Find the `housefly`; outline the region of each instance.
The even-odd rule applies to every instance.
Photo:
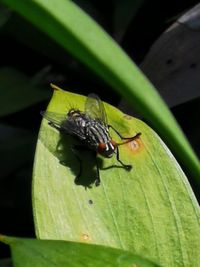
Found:
[[[142,133],[138,133],[132,137],[123,137],[115,128],[108,124],[105,109],[103,103],[97,95],[93,94],[89,94],[86,101],[85,106],[84,112],[77,109],[70,109],[67,114],[60,114],[52,112],[44,111],[41,112],[42,116],[49,121],[49,125],[55,128],[60,132],[74,136],[81,141],[81,148],[84,147],[89,149],[93,151],[97,154],[99,154],[106,158],[111,158],[115,153],[117,161],[127,170],[130,171],[133,165],[128,165],[123,163],[120,159],[119,152],[119,146],[132,141],[138,138]],[[80,163],[80,171],[76,178],[76,182],[81,174],[81,160],[78,155],[79,145],[72,146],[72,150],[76,156]],[[122,142],[118,143],[111,138],[109,131],[110,128],[121,138]],[[100,184],[99,166],[96,160],[97,173],[96,186]]]

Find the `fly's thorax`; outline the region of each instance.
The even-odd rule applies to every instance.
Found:
[[[92,149],[96,151],[100,154],[105,157],[112,157],[116,147],[115,147],[114,143],[111,139],[110,135],[109,134],[108,127],[104,124],[97,120],[91,120],[93,121],[88,121],[86,127],[86,133],[88,146]]]
[[[77,109],[72,109],[68,112],[67,116],[68,114],[68,120],[73,121],[79,126],[81,127],[85,127],[85,122],[89,119],[88,116],[84,113]]]
[[[86,146],[102,155],[103,156],[108,158],[112,156],[116,148],[116,143],[112,140],[111,139],[108,129],[107,125],[98,119],[93,119],[83,112],[79,110],[73,109],[68,112],[68,117],[67,122],[71,124],[70,128],[76,128],[75,134],[78,138],[82,140]]]
[[[67,117],[67,123],[69,127],[70,128],[72,133],[82,140],[86,139],[85,133],[85,129],[87,125],[89,118],[86,114],[81,111],[77,109],[72,109],[68,112]],[[73,130],[74,127],[74,132]]]

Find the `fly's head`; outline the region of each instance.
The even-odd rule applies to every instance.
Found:
[[[74,118],[74,119],[81,116],[82,112],[80,110],[72,108],[73,109],[70,109],[67,115],[68,115],[68,117]]]
[[[112,140],[108,141],[110,142],[104,143],[99,143],[97,150],[98,153],[104,157],[109,158],[111,158],[113,155],[117,146],[116,142]]]

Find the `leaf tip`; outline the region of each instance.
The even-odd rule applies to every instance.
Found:
[[[50,83],[51,88],[54,90],[59,91],[63,91],[61,88],[56,85],[52,83]]]
[[[0,234],[0,241],[4,240],[5,236],[4,236]]]
[[[0,235],[0,242],[2,242],[6,244],[8,244],[7,237],[1,234]]]

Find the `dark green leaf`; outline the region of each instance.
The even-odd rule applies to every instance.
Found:
[[[0,266],[3,267],[12,267],[12,264],[11,259],[0,259]]]
[[[0,71],[0,108],[1,106],[0,113],[0,117],[19,111],[42,101],[48,98],[50,92],[41,89],[37,87],[31,83],[30,79],[18,71],[14,69],[10,68],[1,68]]]
[[[11,16],[12,12],[9,8],[6,7],[1,5],[1,2],[0,5],[0,28],[5,25]]]
[[[24,166],[27,162],[31,162],[34,152],[34,142],[36,138],[31,132],[24,130],[4,125],[0,125],[0,156],[1,154],[0,168],[1,172],[0,173],[0,179],[5,177],[12,173],[13,172],[20,169],[20,167]]]
[[[125,251],[102,246],[98,246],[85,244],[62,241],[45,240],[23,239],[0,236],[0,240],[10,245],[11,246],[13,263],[15,267],[66,267],[103,267],[101,266],[112,267],[114,266],[119,267],[154,267],[159,266],[151,262],[138,256],[134,255],[129,252]]]
[[[121,41],[121,40],[126,32],[127,29],[131,21],[134,17],[136,14],[138,10],[142,5],[144,1],[145,0],[133,0],[135,1],[129,0],[125,0],[127,1],[121,0],[117,0],[115,1],[114,2],[114,19],[113,17],[114,23],[114,35],[116,39],[116,40]]]

